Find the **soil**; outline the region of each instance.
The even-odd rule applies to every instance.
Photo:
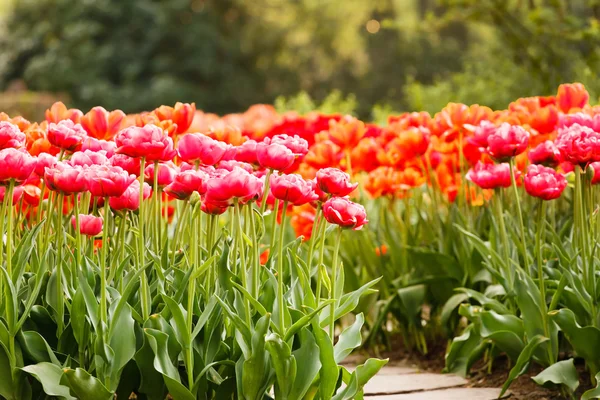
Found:
[[[442,373],[445,363],[446,343],[440,341],[434,344],[428,343],[428,353],[424,355],[414,351],[408,351],[402,344],[400,339],[392,340],[391,346],[393,350],[380,352],[375,349],[370,349],[362,354],[362,358],[367,355],[390,359],[389,365],[398,365],[414,367],[422,371],[437,373]],[[515,380],[509,387],[510,399],[547,400],[569,399],[557,389],[548,389],[537,385],[531,378],[541,372],[543,368],[536,364],[532,364],[527,372]],[[492,366],[491,373],[488,373],[488,365],[481,361],[475,364],[471,371],[471,376],[467,377],[469,381],[468,387],[489,388],[501,388],[506,380],[510,370],[509,360],[505,357],[500,357],[495,360]],[[580,385],[575,394],[575,398],[580,398],[583,393],[592,387],[589,374],[581,360],[575,360],[580,379]]]

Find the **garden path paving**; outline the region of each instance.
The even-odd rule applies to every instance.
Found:
[[[492,400],[498,398],[501,389],[493,388],[467,388],[468,381],[455,375],[424,372],[406,365],[391,365],[383,368],[378,375],[371,379],[364,388],[365,397],[369,400],[466,400]]]

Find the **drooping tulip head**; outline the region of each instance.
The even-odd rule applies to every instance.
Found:
[[[362,205],[355,203],[344,197],[333,197],[323,204],[323,214],[325,218],[329,223],[334,224],[346,229],[360,230],[366,223],[368,223],[366,211]]]

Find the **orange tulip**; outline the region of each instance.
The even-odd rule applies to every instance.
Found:
[[[339,147],[329,140],[316,143],[309,150],[303,161],[310,166],[317,169],[329,167],[338,167],[342,156]]]
[[[76,109],[68,109],[63,103],[59,101],[54,103],[50,108],[46,110],[45,114],[47,122],[52,122],[57,123],[63,120],[68,119],[72,120],[75,123],[79,123],[80,119],[83,114],[80,110]]]
[[[582,83],[573,83],[571,84],[561,84],[558,89],[556,100],[558,106],[561,111],[568,114],[571,110],[575,111],[583,108],[589,101],[589,94]]]
[[[304,204],[304,205],[292,208],[292,215],[290,219],[290,223],[295,232],[297,237],[303,236],[303,240],[309,240],[311,236],[315,217],[316,213],[315,209],[309,204]]]
[[[154,113],[160,121],[170,120],[177,125],[176,134],[181,134],[187,132],[192,123],[196,109],[195,103],[190,104],[186,103],[177,102],[174,107],[167,106],[163,105],[154,110]]]
[[[97,139],[109,140],[112,139],[121,128],[126,114],[120,110],[116,110],[109,112],[102,107],[93,107],[88,113],[81,117],[80,122],[82,126],[86,131],[88,135]]]
[[[216,140],[230,144],[235,146],[239,146],[248,139],[242,135],[241,128],[229,125],[218,128],[211,128],[206,135]]]
[[[367,130],[365,123],[351,116],[344,116],[340,121],[331,120],[329,128],[329,138],[331,141],[345,150],[352,150],[366,134]]]

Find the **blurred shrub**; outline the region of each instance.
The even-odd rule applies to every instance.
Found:
[[[295,95],[290,97],[280,96],[276,98],[274,105],[278,112],[295,111],[301,114],[305,114],[311,111],[319,111],[326,114],[332,114],[336,113],[343,114],[354,114],[357,109],[358,104],[355,95],[351,94],[344,97],[343,93],[338,90],[333,90],[321,103],[317,105],[311,96],[307,92],[302,91]]]
[[[0,112],[4,112],[11,116],[15,116],[19,115],[31,121],[42,121],[45,117],[45,110],[49,108],[54,102],[59,101],[68,102],[69,98],[65,95],[59,95],[55,93],[34,92],[23,90],[16,90],[12,89],[5,92],[0,92]]]

